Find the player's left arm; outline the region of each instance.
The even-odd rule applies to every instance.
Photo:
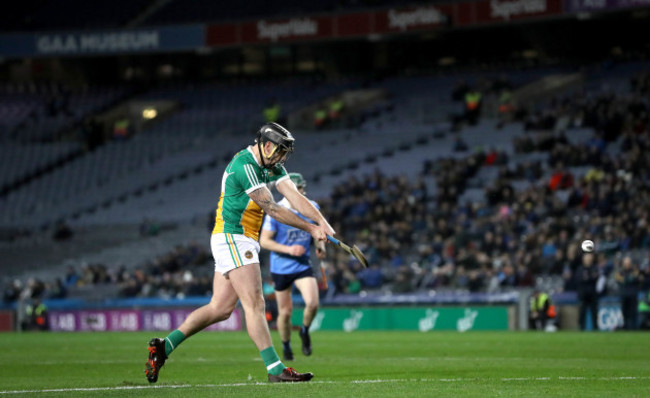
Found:
[[[276,187],[279,192],[290,202],[293,208],[322,227],[324,226],[328,231],[328,235],[333,235],[336,233],[321,213],[305,196],[300,193],[294,183],[290,179],[286,178],[279,181]]]

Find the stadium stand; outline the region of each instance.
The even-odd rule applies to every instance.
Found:
[[[44,171],[50,166],[70,157],[81,150],[81,145],[77,142],[58,142],[47,144],[23,144],[12,142],[8,142],[3,144],[0,154],[0,184],[3,188],[3,192],[9,191],[11,184],[16,184],[21,180],[27,179],[31,176]]]
[[[26,85],[22,84],[7,84],[0,87],[0,114],[4,116],[0,137],[2,141],[35,142],[52,141],[58,139],[60,134],[83,121],[84,117],[97,112],[130,94],[129,88],[122,86],[112,86],[108,87],[94,86],[88,86],[76,87],[51,84]]]
[[[631,255],[640,272],[650,281],[648,207],[648,60],[587,62],[522,55],[516,62],[479,60],[470,66],[444,67],[442,59],[451,26],[434,31],[414,30],[407,39],[370,45],[298,42],[257,51],[266,58],[255,78],[244,78],[242,55],[229,48],[195,48],[192,54],[119,55],[105,63],[126,79],[142,80],[144,88],[121,84],[74,86],[47,83],[49,75],[39,75],[38,83],[1,83],[0,88],[0,244],[1,268],[7,287],[5,301],[38,296],[49,298],[76,297],[91,301],[108,297],[179,298],[210,293],[211,260],[207,243],[223,168],[234,152],[249,144],[262,119],[261,107],[271,99],[281,104],[284,116],[304,113],[354,90],[367,89],[381,94],[381,99],[354,109],[337,122],[316,131],[293,127],[299,147],[287,166],[307,176],[309,197],[316,199],[344,238],[364,248],[373,266],[364,271],[343,252],[330,250],[330,289],[326,299],[357,302],[360,292],[371,295],[413,294],[421,297],[445,291],[457,295],[524,291],[536,287],[552,294],[576,290],[574,275],[579,264],[578,242],[587,237],[598,242],[597,262],[611,293],[619,287],[614,272],[621,268],[621,254]],[[241,2],[157,1],[138,0],[127,3],[30,1],[8,4],[0,18],[0,31],[13,32],[146,27],[324,14],[345,10],[367,10],[403,4],[392,1]],[[127,101],[169,101],[175,109],[135,130],[126,138],[84,143],[86,122]],[[298,54],[294,49],[312,45],[335,54],[331,63],[312,56],[315,72],[308,77],[268,78],[274,51]],[[230,58],[238,72],[212,71],[210,79],[188,80]],[[148,64],[178,64],[185,74],[162,78]],[[480,112],[470,118],[465,94],[469,89],[481,92]],[[338,66],[348,55],[357,56],[354,77]],[[469,31],[467,42],[451,40],[472,57],[477,49]],[[431,53],[414,51],[409,39],[431,44]],[[83,71],[104,62],[98,59],[79,62]],[[432,58],[411,70],[409,57]],[[290,74],[304,73],[293,59]],[[503,38],[516,29],[511,27],[494,36]],[[361,39],[373,43],[385,38],[372,36]],[[382,69],[369,76],[369,65]],[[50,61],[35,62],[35,71]]]
[[[52,225],[59,219],[83,219],[85,214],[92,214],[91,218],[107,220],[107,216],[101,216],[103,209],[114,205],[126,210],[128,219],[114,220],[136,223],[143,217],[136,206],[118,204],[158,188],[186,178],[188,173],[200,172],[207,167],[214,168],[222,160],[251,142],[256,128],[261,122],[259,95],[274,93],[290,112],[302,101],[312,101],[351,86],[355,81],[343,81],[315,89],[309,80],[298,79],[290,82],[243,86],[211,85],[197,88],[192,85],[153,91],[134,98],[135,101],[174,98],[184,109],[128,140],[113,141],[77,159],[70,161],[39,179],[9,193],[3,203],[3,223],[11,227],[31,228]],[[187,204],[187,212],[206,212],[206,206],[196,208]],[[174,190],[166,199],[168,203],[179,203],[174,195]],[[168,209],[160,209],[157,213],[176,214]],[[155,203],[166,201],[156,197],[148,202]],[[213,189],[215,182],[207,187]],[[222,112],[213,112],[215,107]]]
[[[357,130],[296,132],[305,151],[290,160],[293,170],[314,172],[309,187],[310,196],[320,200],[337,228],[364,247],[372,262],[378,264],[384,282],[379,289],[394,291],[411,291],[434,288],[498,291],[505,289],[538,285],[551,292],[566,289],[572,267],[562,259],[535,252],[545,246],[531,246],[533,242],[549,240],[554,252],[568,253],[572,240],[557,241],[543,222],[554,206],[527,215],[520,212],[533,197],[550,204],[558,200],[568,204],[589,181],[594,166],[588,158],[571,163],[572,153],[589,153],[580,147],[589,146],[597,127],[587,122],[576,128],[572,125],[555,133],[533,126],[529,117],[500,127],[495,141],[495,120],[488,117],[476,125],[452,131],[447,123],[431,125],[408,114],[408,89],[390,91],[390,85],[405,87],[390,81],[385,83],[398,106],[364,122]],[[158,152],[159,161],[137,167],[110,185],[111,190],[97,193],[89,202],[135,190],[162,181],[157,189],[146,189],[124,201],[79,217],[74,227],[120,223],[134,224],[148,218],[164,223],[194,220],[194,225],[172,236],[158,247],[167,248],[178,245],[180,235],[200,240],[215,201],[219,170],[227,154],[250,139],[234,135],[229,143],[209,140],[211,117],[193,105],[126,144],[135,147],[141,139],[143,148],[176,130],[192,132],[204,137],[200,140],[201,152],[194,146],[175,143],[173,153]],[[119,264],[129,269],[139,269],[151,259],[152,248],[136,242],[126,242],[87,258],[112,270]],[[572,236],[596,236],[632,251],[648,246],[648,235],[629,236],[630,229],[618,229],[614,235],[607,235],[601,227],[563,226],[561,216],[550,227],[574,229]],[[349,292],[359,278],[363,289],[366,275],[339,253],[331,277],[337,292]],[[636,137],[627,135],[608,144],[601,165],[615,165],[647,142],[647,132]],[[546,188],[558,151],[565,151],[567,169],[579,185],[553,193]],[[340,155],[355,147],[357,159],[369,159],[350,165],[349,156],[327,156],[315,161],[319,146]],[[575,108],[564,107],[566,115],[556,113],[553,124],[560,124],[563,116],[576,120]],[[616,168],[608,166],[603,170],[606,179],[622,182]],[[573,204],[569,213],[574,217],[589,214],[591,204],[585,210]],[[587,85],[595,89],[587,94],[599,104],[601,83]],[[455,137],[462,137],[468,150],[453,152]],[[508,185],[512,190],[511,199],[494,199]],[[180,98],[177,90],[149,95]],[[241,107],[251,114],[260,110],[244,101]],[[165,183],[171,170],[185,176]],[[580,109],[580,97],[568,97],[568,102]],[[446,101],[437,89],[431,103]],[[53,267],[60,271],[68,265],[81,263],[80,259]],[[183,292],[187,282],[179,282],[175,295]],[[130,294],[155,294],[148,288]],[[108,144],[104,150],[127,143],[119,142]],[[535,248],[529,255],[518,248],[527,247]],[[627,76],[628,83],[638,69],[633,68]],[[460,174],[465,181],[464,188],[456,180]],[[532,141],[532,150],[527,149],[523,141]],[[229,148],[215,157],[218,148]],[[467,234],[453,225],[464,225]],[[607,217],[592,221],[606,223]],[[363,226],[376,225],[370,232]],[[634,95],[629,90],[619,95]],[[632,170],[631,176],[643,176]]]

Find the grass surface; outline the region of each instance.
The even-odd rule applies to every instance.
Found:
[[[200,397],[227,396],[266,397],[416,397],[432,396],[475,397],[498,396],[508,397],[569,396],[601,397],[650,396],[650,336],[643,333],[583,333],[561,332],[552,334],[529,332],[357,332],[350,333],[317,331],[312,336],[315,354],[305,358],[300,352],[300,340],[294,331],[293,344],[297,359],[289,364],[300,371],[312,371],[316,375],[311,383],[272,384],[266,383],[266,371],[257,351],[245,333],[203,332],[184,342],[162,369],[158,383],[151,385],[146,381],[143,370],[150,333],[0,333],[0,396],[125,397]],[[273,333],[276,349],[280,352],[278,333]]]

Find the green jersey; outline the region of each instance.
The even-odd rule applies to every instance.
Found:
[[[257,161],[250,147],[237,153],[226,168],[222,178],[221,192],[216,214],[216,220],[213,234],[220,233],[242,234],[258,241],[260,228],[263,220],[263,210],[247,195],[252,192],[272,182],[290,177],[283,165],[277,165],[270,169],[263,168]]]

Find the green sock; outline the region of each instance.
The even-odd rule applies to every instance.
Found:
[[[186,337],[180,330],[173,330],[165,339],[165,353],[167,357],[174,349],[178,347],[182,341],[184,341]]]
[[[270,346],[260,352],[262,358],[267,368],[267,372],[272,375],[277,375],[281,374],[284,369],[286,368],[279,358],[273,346]]]

